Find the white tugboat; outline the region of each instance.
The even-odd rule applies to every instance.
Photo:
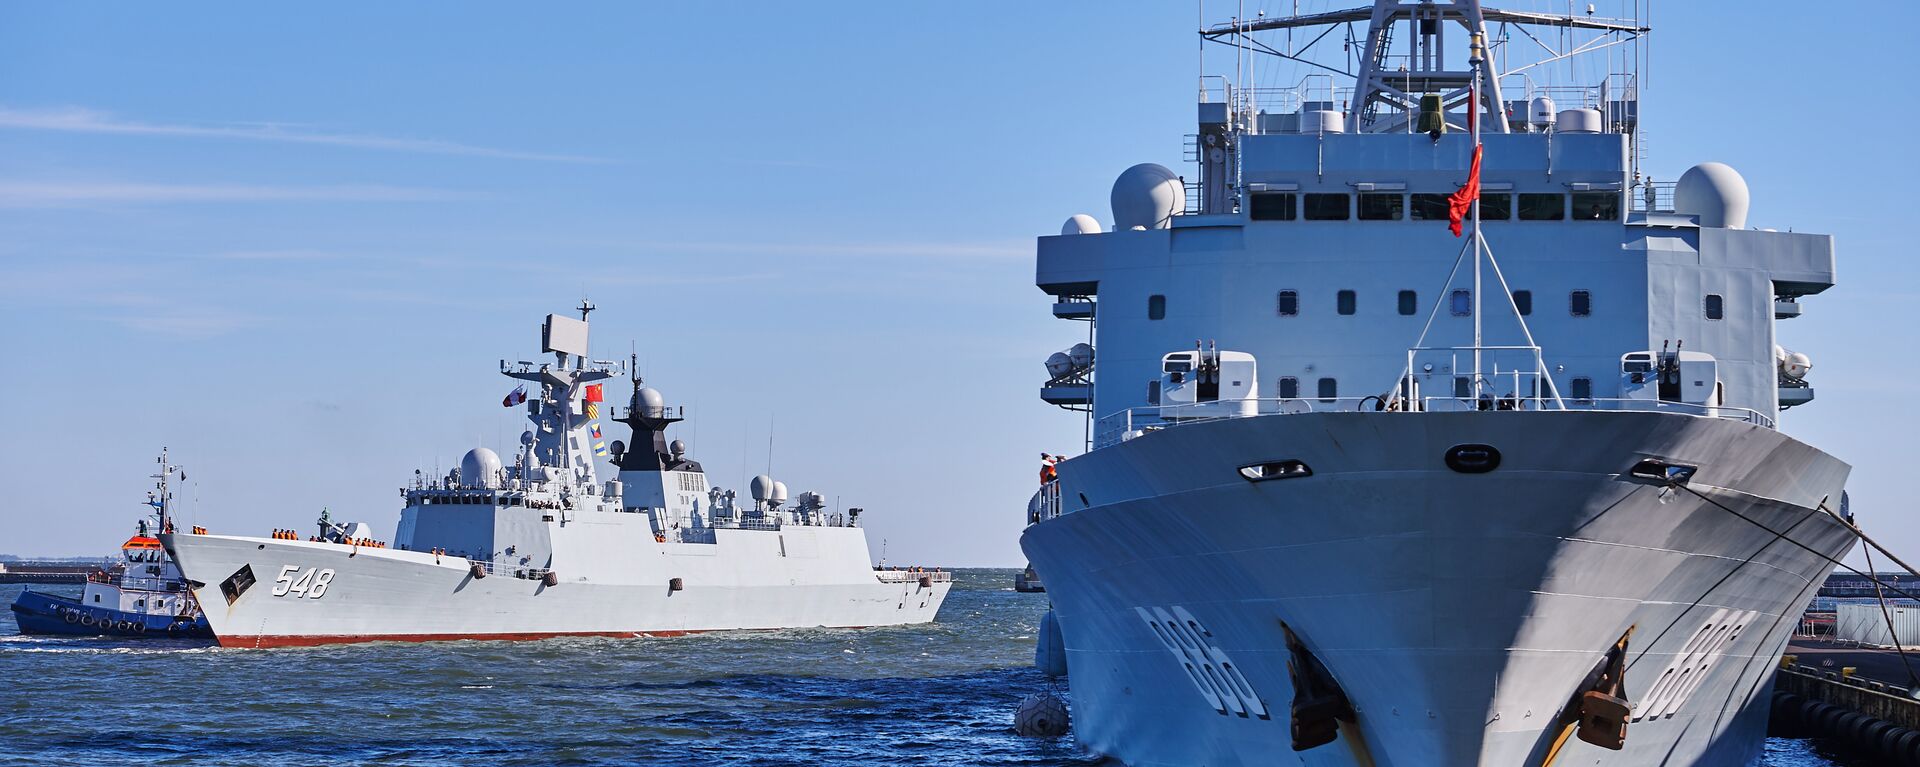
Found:
[[[363,523],[338,524],[323,518],[315,537],[282,531],[268,538],[201,534],[161,536],[191,581],[221,645],[257,647],[386,640],[531,639],[570,635],[659,636],[702,631],[799,627],[864,627],[931,622],[952,584],[949,572],[873,568],[857,508],[831,514],[821,493],[805,491],[790,501],[785,484],[763,475],[752,480],[752,502],[737,501],[733,491],[710,487],[703,470],[665,430],[684,415],[635,378],[628,406],[604,414],[633,430],[632,447],[602,437],[603,382],[621,375],[620,365],[587,359],[588,303],[579,320],[550,314],[542,328],[542,349],[555,355],[554,363],[501,363],[501,373],[523,383],[504,404],[525,407],[530,425],[510,466],[485,447],[471,450],[447,477],[417,480],[402,491],[407,502],[390,545]],[[596,476],[594,455],[609,455],[619,478],[602,483]]]
[[[1773,325],[1835,282],[1831,236],[1747,228],[1748,188],[1731,167],[1702,163],[1668,186],[1643,176],[1637,68],[1640,20],[1498,11],[1471,0],[1376,1],[1369,8],[1237,21],[1201,31],[1206,40],[1231,44],[1238,72],[1257,54],[1320,67],[1293,88],[1255,90],[1236,80],[1203,81],[1193,182],[1155,164],[1130,168],[1113,187],[1113,229],[1081,214],[1038,244],[1037,285],[1055,299],[1054,316],[1095,322],[1091,347],[1051,359],[1045,401],[1090,411],[1091,445],[1038,494],[1021,546],[1045,578],[1054,612],[1039,657],[1065,656],[1079,741],[1131,765],[1675,765],[1748,766],[1761,750],[1773,668],[1803,606],[1854,539],[1842,498],[1848,465],[1777,430],[1778,412],[1811,401],[1807,358],[1776,347]]]

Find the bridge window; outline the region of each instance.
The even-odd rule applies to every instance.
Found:
[[[1520,315],[1525,316],[1530,316],[1532,312],[1532,295],[1530,290],[1517,290],[1512,292],[1512,299],[1515,307]]]
[[[1519,198],[1519,220],[1563,220],[1566,216],[1565,210],[1566,204],[1565,195],[1560,193],[1520,193]]]
[[[1572,194],[1573,217],[1578,220],[1593,220],[1616,221],[1620,219],[1620,206],[1619,202],[1620,192],[1576,192]]]
[[[1356,313],[1357,296],[1355,291],[1351,290],[1342,290],[1337,292],[1337,313],[1341,315],[1352,315]]]
[[[1159,405],[1161,398],[1161,382],[1158,380],[1149,380],[1146,401],[1150,405]]]
[[[1448,220],[1450,209],[1448,200],[1451,195],[1441,194],[1411,194],[1408,210],[1408,217],[1412,220]]]
[[[1466,289],[1459,289],[1451,292],[1449,300],[1450,313],[1454,316],[1472,316],[1472,300],[1471,291]]]
[[[1415,291],[1411,290],[1401,290],[1398,294],[1398,313],[1401,315],[1412,315],[1416,313],[1417,309],[1417,295]]]
[[[1289,376],[1280,378],[1278,384],[1278,396],[1283,399],[1290,399],[1299,397],[1299,383],[1297,378]]]
[[[1251,196],[1250,216],[1253,221],[1290,221],[1296,219],[1298,203],[1296,193],[1256,193]]]
[[[1350,195],[1343,193],[1309,193],[1304,195],[1304,218],[1308,220],[1348,220],[1350,216]]]
[[[1149,297],[1148,306],[1148,318],[1151,320],[1159,320],[1164,319],[1166,312],[1166,301],[1165,296],[1156,294]]]
[[[1318,391],[1319,397],[1322,402],[1334,402],[1337,398],[1337,380],[1331,377],[1324,377],[1319,379],[1318,384]]]
[[[1404,197],[1396,193],[1360,193],[1358,203],[1360,220],[1402,220],[1404,212]]]
[[[1281,290],[1277,296],[1277,315],[1282,316],[1298,316],[1298,300],[1297,291],[1291,290]]]
[[[1504,192],[1492,193],[1483,192],[1480,198],[1480,216],[1483,221],[1490,221],[1497,220],[1504,221],[1512,218],[1512,195]]]
[[[1570,389],[1570,394],[1572,398],[1583,401],[1592,399],[1592,379],[1585,377],[1576,377],[1571,380]]]
[[[1705,298],[1705,317],[1709,320],[1720,320],[1724,319],[1724,301],[1722,296],[1718,294],[1708,294]]]
[[[1454,376],[1454,396],[1458,398],[1468,398],[1472,396],[1472,388],[1470,376]]]
[[[1591,316],[1591,296],[1590,291],[1582,290],[1571,291],[1570,298],[1570,311],[1573,316],[1580,317]]]

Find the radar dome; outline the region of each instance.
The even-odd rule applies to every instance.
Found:
[[[501,460],[495,452],[487,448],[479,447],[469,451],[463,456],[460,466],[460,476],[463,484],[474,487],[493,488],[498,487],[502,466]]]
[[[651,417],[663,417],[665,408],[663,395],[657,390],[650,387],[640,389],[637,393],[638,406],[640,410],[640,414]]]
[[[1084,214],[1075,214],[1064,223],[1061,231],[1061,235],[1094,234],[1100,233],[1103,231],[1100,223],[1090,215]]]
[[[1129,168],[1120,175],[1113,186],[1110,199],[1116,230],[1129,230],[1138,227],[1150,229],[1170,228],[1172,216],[1186,207],[1186,189],[1177,174],[1163,166],[1151,163],[1143,163]]]
[[[626,446],[624,442],[620,440],[613,440],[609,446],[610,452],[614,457],[618,458],[626,453]]]
[[[788,487],[782,482],[776,481],[772,483],[772,493],[768,499],[776,503],[782,503],[788,500]]]
[[[1693,166],[1682,175],[1674,189],[1674,211],[1679,214],[1697,216],[1701,227],[1745,228],[1750,201],[1748,186],[1741,175],[1728,165],[1716,161]]]
[[[753,478],[750,482],[750,493],[755,501],[764,501],[769,499],[773,492],[776,483],[768,475],[760,475]]]
[[[685,442],[677,439],[670,442],[669,449],[671,455],[677,458],[684,455],[687,448]]]

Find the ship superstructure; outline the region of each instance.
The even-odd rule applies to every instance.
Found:
[[[1238,20],[1201,30],[1247,72],[1254,56],[1301,64],[1314,74],[1279,88],[1203,77],[1191,177],[1152,163],[1129,168],[1113,186],[1111,228],[1084,214],[1039,241],[1036,280],[1060,318],[1092,323],[1091,341],[1050,359],[1043,400],[1087,413],[1090,445],[1035,497],[1021,544],[1046,583],[1072,679],[1077,737],[1128,764],[1264,764],[1287,752],[1312,765],[1748,764],[1759,751],[1772,668],[1804,604],[1852,540],[1842,503],[1846,464],[1777,430],[1779,411],[1812,401],[1808,357],[1778,347],[1773,328],[1835,282],[1831,236],[1748,227],[1749,190],[1731,167],[1705,162],[1662,184],[1645,173],[1637,64],[1648,29],[1639,19],[1495,10],[1472,1],[1377,2],[1367,8]]]
[[[444,477],[420,476],[401,492],[406,502],[390,545],[364,522],[338,523],[322,515],[317,535],[261,538],[195,534],[164,537],[203,600],[213,629],[224,646],[278,646],[379,640],[526,639],[566,635],[672,635],[697,631],[799,627],[863,627],[932,621],[951,584],[950,573],[872,568],[858,508],[832,513],[818,491],[789,499],[785,484],[763,475],[751,481],[751,503],[710,485],[704,471],[665,430],[686,415],[635,377],[625,408],[607,403],[606,382],[624,374],[622,365],[587,357],[588,303],[578,319],[550,314],[542,326],[542,351],[554,354],[553,363],[501,362],[501,373],[521,383],[502,404],[525,409],[529,425],[509,466],[492,449],[474,448]],[[603,482],[596,474],[595,456],[609,457],[619,475]],[[632,429],[632,446],[604,435],[614,422]]]

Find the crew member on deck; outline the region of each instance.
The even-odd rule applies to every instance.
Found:
[[[1042,455],[1042,466],[1040,470],[1040,481],[1042,485],[1055,481],[1058,475],[1055,465],[1060,458],[1043,452]]]

